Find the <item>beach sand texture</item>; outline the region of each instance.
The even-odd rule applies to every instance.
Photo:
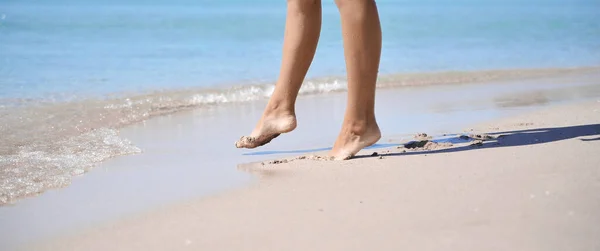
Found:
[[[432,149],[397,147],[364,151],[365,157],[342,162],[295,158],[279,159],[280,163],[258,162],[240,165],[240,169],[252,172],[261,178],[251,186],[165,208],[36,246],[34,250],[403,250],[598,250],[600,246],[600,159],[600,100],[572,105],[553,107],[515,117],[490,122],[466,129],[465,134],[479,139],[443,145]],[[377,152],[376,156],[368,156],[371,152]]]

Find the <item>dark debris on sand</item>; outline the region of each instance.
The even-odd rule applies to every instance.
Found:
[[[274,160],[267,162],[270,164],[281,164],[290,162],[286,159],[282,159],[284,160]]]
[[[433,150],[452,147],[453,145],[452,143],[446,142],[439,143],[427,140],[423,140],[419,141],[413,141],[408,143],[404,145],[404,148],[408,149],[417,150]],[[403,147],[398,147],[401,148]]]
[[[431,141],[426,140],[422,140],[420,141],[413,141],[408,143],[404,145],[404,148],[411,149],[417,148],[421,148],[425,146],[426,144],[430,142]]]

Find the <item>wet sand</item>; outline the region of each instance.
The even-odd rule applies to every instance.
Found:
[[[344,93],[301,98],[298,105],[300,127],[291,134],[280,137],[264,148],[250,151],[241,151],[233,147],[233,142],[254,124],[264,104],[260,101],[242,105],[228,105],[159,117],[123,130],[122,135],[144,150],[143,154],[118,158],[105,163],[64,189],[51,191],[41,196],[24,200],[13,206],[0,208],[1,232],[2,242],[9,247],[52,239],[36,249],[149,249],[245,249],[227,240],[238,240],[249,249],[314,249],[318,245],[324,249],[345,249],[355,242],[342,242],[343,238],[356,236],[356,241],[370,245],[354,247],[381,249],[415,245],[426,238],[425,232],[449,226],[449,242],[465,234],[453,227],[460,219],[450,220],[464,210],[461,203],[480,204],[482,209],[499,202],[486,196],[502,196],[532,187],[537,173],[512,173],[494,178],[508,166],[496,168],[498,160],[509,161],[512,172],[524,170],[529,166],[541,172],[554,161],[535,150],[547,144],[515,145],[508,147],[487,147],[500,141],[483,141],[481,146],[472,141],[430,146],[425,149],[406,149],[400,146],[414,139],[413,134],[425,132],[437,139],[476,133],[462,130],[467,126],[496,119],[600,97],[597,74],[575,76],[456,85],[385,89],[378,92],[377,108],[384,137],[375,147],[360,154],[364,157],[343,164],[307,159],[288,161],[296,156],[324,153],[333,141],[339,126],[345,101]],[[555,118],[497,123],[482,131],[494,136],[495,132],[557,125],[582,123],[600,116],[578,115],[580,108],[570,108],[563,118]],[[492,186],[479,180],[483,177],[499,186],[509,181],[510,175],[517,175],[514,189],[485,191]],[[599,148],[574,145],[568,154],[585,157]],[[379,201],[364,211],[349,204],[354,198],[365,198],[358,201]],[[468,180],[458,192],[449,194],[443,188],[459,184],[463,176]],[[440,208],[427,208],[435,203],[439,199],[451,216],[444,216]],[[502,221],[506,215],[490,211],[492,221]],[[593,157],[586,158],[581,168],[600,162]],[[382,232],[380,244],[378,237],[362,231]],[[534,148],[532,153],[521,156],[520,150]],[[353,224],[366,224],[364,230],[352,228]],[[338,237],[326,234],[327,230],[341,232]],[[223,130],[231,134],[231,141],[224,140]],[[542,212],[542,208],[531,208],[528,214]],[[517,204],[499,207],[520,210]],[[289,163],[268,164],[274,160],[285,160]],[[391,237],[389,230],[407,238]],[[257,183],[249,173],[260,175]],[[400,208],[407,202],[414,204],[406,209]],[[419,228],[416,223],[433,223]],[[437,215],[412,214],[421,211]],[[548,144],[569,142],[570,138]],[[476,151],[454,150],[450,149],[481,149]],[[455,200],[440,197],[455,195]],[[505,226],[503,231],[511,230],[513,226]],[[385,220],[398,225],[387,226]],[[477,191],[467,191],[466,186]],[[397,224],[399,220],[408,224]]]

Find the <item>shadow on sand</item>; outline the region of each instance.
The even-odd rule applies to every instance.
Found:
[[[600,140],[600,124],[585,125],[562,127],[555,127],[521,130],[497,132],[487,133],[487,135],[493,136],[495,139],[484,141],[480,146],[471,146],[469,145],[444,149],[419,151],[399,153],[394,153],[380,154],[377,156],[397,156],[427,154],[444,153],[490,148],[509,147],[542,144],[569,139],[583,137],[590,137],[599,136],[594,138],[582,138],[581,141],[587,142]],[[284,154],[300,154],[325,151],[332,149],[329,147],[327,148],[303,149],[299,150],[279,151],[263,151],[247,153],[243,155],[261,155]],[[464,143],[469,141],[462,140],[458,135],[454,135],[452,138],[434,139],[433,142],[439,142]],[[376,144],[364,149],[379,149],[400,146],[400,144]],[[365,158],[372,157],[371,155],[360,155],[353,158]]]
[[[480,146],[473,146],[469,145],[465,146],[436,150],[396,153],[382,154],[379,156],[400,156],[426,154],[447,153],[471,150],[475,150],[489,148],[496,148],[522,146],[548,143],[553,142],[582,137],[588,137],[600,136],[600,130],[600,124],[589,124],[576,126],[543,128],[522,130],[510,131],[488,133],[486,134],[495,137],[495,139],[483,141]],[[583,138],[578,140],[587,142],[600,140],[600,137],[593,138]],[[366,158],[371,157],[370,155],[355,156],[355,158]]]

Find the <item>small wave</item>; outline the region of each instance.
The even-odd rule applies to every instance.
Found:
[[[190,104],[195,105],[214,104],[225,103],[244,102],[257,100],[267,98],[271,95],[274,89],[274,85],[265,85],[261,86],[255,86],[239,87],[224,91],[219,92],[219,91],[208,93],[199,93],[195,94],[187,100]]]
[[[115,156],[142,152],[139,148],[133,146],[130,142],[119,137],[117,131],[112,129],[98,129],[51,144],[33,144],[21,147],[13,154],[0,156],[0,166],[3,170],[0,174],[0,205],[12,202],[16,198],[34,195],[49,189],[67,186],[71,181],[72,177],[83,174],[91,169],[95,164]]]

